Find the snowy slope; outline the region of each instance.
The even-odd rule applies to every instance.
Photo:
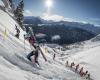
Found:
[[[88,50],[81,52],[78,53],[69,57],[68,60],[71,61],[69,62],[74,61],[77,65],[78,63],[82,65],[80,66],[82,66],[86,69],[84,70],[88,70],[90,72],[91,76],[94,80],[100,80],[100,75],[99,77],[100,71],[100,61],[99,63],[100,59],[100,52],[99,54],[100,50],[100,46],[94,48],[92,48]]]
[[[83,48],[81,45],[79,48],[78,48],[70,50],[65,51],[65,54],[69,54],[59,58],[63,61],[64,59],[65,61],[67,60],[70,62],[68,63],[74,62],[76,64],[80,64],[80,68],[83,67],[84,67],[84,71],[88,70],[90,74],[92,79],[95,80],[100,80],[100,75],[99,77],[100,71],[100,61],[99,63],[100,59],[100,35],[99,35],[94,38],[90,40],[84,42]]]
[[[26,58],[26,56],[31,50],[29,43],[26,40],[24,45],[24,43],[23,34],[25,33],[20,27],[17,23],[12,17],[13,16],[9,16],[9,14],[1,9],[0,10],[0,80],[85,80],[83,79],[77,74],[69,69],[68,70],[65,66],[58,62],[57,61],[53,61],[52,59],[52,55],[47,53],[46,56],[48,59],[48,60],[46,63],[40,54],[39,60],[41,67],[39,68],[33,66],[31,62],[29,62]],[[21,34],[19,39],[18,39],[14,36],[15,34],[15,25],[16,25],[20,28]],[[4,3],[0,1],[0,6],[4,5],[6,4],[2,4]],[[43,50],[45,53],[44,48],[44,47],[41,47]],[[6,32],[6,36],[5,34]]]
[[[67,57],[69,56],[66,56],[66,54],[70,56],[72,53],[72,55],[78,52],[80,52],[88,50],[92,48],[94,48],[100,46],[100,34],[95,37],[89,40],[78,43],[73,44],[66,46],[67,50],[62,53],[65,54],[64,59]]]

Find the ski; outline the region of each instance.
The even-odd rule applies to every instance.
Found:
[[[41,54],[45,61],[47,61],[47,60],[39,44],[39,49]]]
[[[33,30],[32,29],[31,27],[30,30],[35,39],[35,40],[39,47],[40,52],[45,61],[47,61],[47,60],[39,44],[36,38],[36,36]]]

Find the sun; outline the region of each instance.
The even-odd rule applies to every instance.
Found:
[[[46,6],[48,7],[52,7],[52,2],[53,4],[52,0],[46,0]]]

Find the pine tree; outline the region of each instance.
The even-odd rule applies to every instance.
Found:
[[[16,9],[14,12],[16,19],[20,25],[22,29],[24,29],[23,24],[24,18],[23,14],[24,8],[24,4],[23,0],[21,0]]]
[[[14,0],[8,0],[9,2],[9,4],[11,8],[11,9],[12,14],[15,10],[15,5]]]
[[[9,0],[10,6],[12,9],[13,4],[12,0]]]

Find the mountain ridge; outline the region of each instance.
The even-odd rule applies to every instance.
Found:
[[[30,17],[26,17],[25,21],[24,21],[24,24],[25,24],[26,28],[31,27],[33,28],[33,30],[35,33],[43,33],[43,34],[46,34],[47,35],[45,39],[47,40],[47,42],[49,42],[49,43],[59,43],[59,44],[71,44],[71,43],[80,42],[80,41],[85,41],[85,40],[88,40],[94,37],[98,34],[100,34],[98,33],[100,28],[99,29],[96,29],[96,31],[94,30],[95,26],[91,24],[77,23],[77,22],[66,22],[66,21],[59,21],[59,22],[55,22],[51,20],[49,21],[40,18],[40,17],[32,17],[30,16]],[[53,36],[56,36],[57,35],[60,36],[61,39],[60,40],[53,41],[51,40]],[[89,25],[90,27],[93,27],[92,30],[87,25]],[[84,26],[84,28],[81,27]],[[93,32],[93,30],[95,31]],[[94,32],[96,32],[95,34]],[[81,26],[81,25],[83,25]],[[89,29],[89,30],[88,29]],[[98,30],[98,31],[97,30]]]
[[[68,26],[80,28],[88,31],[91,32],[96,35],[100,34],[100,26],[96,26],[92,24],[88,23],[76,22],[62,21],[64,20],[60,21],[46,20],[45,20],[40,17],[28,16],[24,18],[24,24],[33,24],[37,25],[35,24],[48,25],[62,25],[63,27],[63,25],[67,27]]]

